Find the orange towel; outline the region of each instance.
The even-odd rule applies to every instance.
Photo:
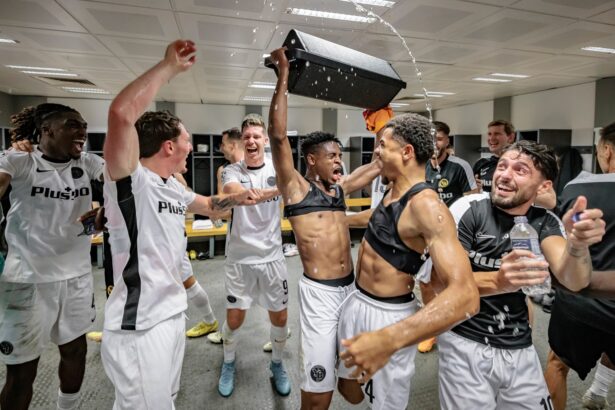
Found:
[[[365,120],[367,130],[375,134],[377,134],[386,124],[394,115],[393,111],[389,106],[375,111],[369,110],[363,110],[363,116]]]

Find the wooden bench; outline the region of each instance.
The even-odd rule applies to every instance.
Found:
[[[224,223],[220,228],[214,227],[208,229],[192,230],[192,220],[187,220],[185,224],[186,233],[189,241],[192,239],[209,239],[209,244],[210,254],[213,258],[215,247],[215,237],[220,236],[225,236],[227,232],[227,223]],[[102,235],[92,237],[92,245],[97,247],[97,266],[102,268],[103,254],[103,242]],[[366,207],[371,205],[371,198],[348,198],[345,200],[347,207]],[[281,221],[281,232],[292,232],[292,228],[290,222],[285,217]]]

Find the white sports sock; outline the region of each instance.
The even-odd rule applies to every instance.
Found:
[[[72,410],[77,408],[77,403],[80,396],[80,392],[72,393],[63,393],[59,388],[58,391],[57,410]]]
[[[599,362],[597,370],[594,377],[594,380],[589,390],[596,395],[604,397],[608,396],[608,391],[609,387],[615,379],[615,370],[609,368],[600,363]]]
[[[234,338],[238,331],[238,329],[234,331],[230,329],[225,321],[222,328],[222,333],[224,356],[224,362],[233,362],[235,359],[236,345],[236,341]]]
[[[199,310],[203,316],[205,323],[213,323],[216,319],[211,307],[209,300],[208,295],[198,282],[195,282],[190,288],[186,289],[186,291],[188,298]]]
[[[272,361],[278,363],[282,361],[282,357],[287,338],[287,326],[280,327],[274,326],[272,323],[270,331],[270,339],[272,343]]]

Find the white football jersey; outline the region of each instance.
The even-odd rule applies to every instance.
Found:
[[[90,236],[78,236],[83,230],[83,225],[77,220],[80,216],[91,209],[92,199],[91,180],[99,180],[102,174],[104,162],[102,158],[96,155],[82,153],[79,159],[72,159],[66,162],[59,162],[48,159],[40,150],[36,149],[31,153],[15,151],[7,151],[0,158],[0,171],[11,176],[10,210],[7,215],[7,223],[5,235],[9,248],[4,270],[0,277],[1,282],[46,283],[75,278],[91,272],[90,251]]]
[[[227,262],[241,264],[264,263],[278,260],[283,257],[280,223],[280,195],[267,201],[254,205],[233,207],[232,216],[227,234],[227,245],[226,252]],[[245,189],[265,189],[276,188],[276,176],[273,164],[270,159],[266,158],[263,166],[255,169],[247,166],[243,160],[225,167],[222,176],[222,186],[233,182],[241,184]]]
[[[186,310],[187,300],[181,277],[181,268],[186,249],[185,216],[188,205],[194,201],[196,194],[188,191],[174,178],[165,179],[139,164],[133,175],[114,182],[105,174],[104,194],[109,242],[112,258],[114,287],[106,303],[104,328],[111,330],[147,330],[160,322]]]

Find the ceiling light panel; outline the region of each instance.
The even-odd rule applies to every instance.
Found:
[[[320,18],[326,19],[337,20],[360,23],[364,23],[371,24],[377,20],[373,17],[367,17],[360,15],[339,13],[324,11],[308,9],[296,8],[289,8],[285,11],[288,14],[300,16]]]

